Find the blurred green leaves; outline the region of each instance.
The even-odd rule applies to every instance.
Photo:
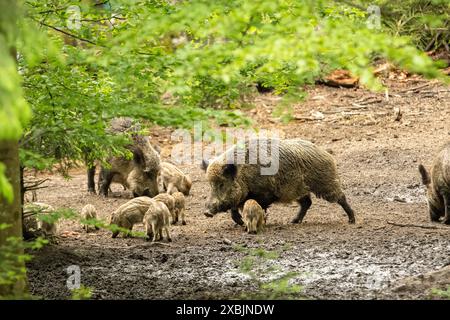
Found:
[[[107,5],[95,6],[87,1],[79,3],[81,16],[79,29],[69,28],[67,7],[74,4],[70,0],[48,1],[29,0],[24,3],[24,17],[19,24],[18,58],[22,87],[12,59],[1,60],[0,66],[12,75],[0,83],[0,99],[13,99],[1,103],[0,123],[8,122],[8,130],[0,131],[4,136],[20,135],[23,126],[30,117],[25,100],[32,108],[34,116],[26,126],[21,142],[21,160],[24,165],[40,169],[59,163],[62,173],[81,162],[91,163],[96,159],[104,159],[113,154],[123,154],[127,138],[110,136],[106,130],[110,119],[121,115],[145,119],[157,125],[190,128],[195,121],[213,122],[217,125],[246,126],[252,123],[236,110],[247,107],[257,84],[285,97],[277,111],[284,122],[290,119],[289,104],[303,98],[302,85],[313,83],[335,69],[347,69],[359,77],[362,84],[374,90],[382,88],[380,83],[373,75],[371,67],[373,59],[383,57],[410,71],[432,78],[442,77],[434,63],[411,44],[408,38],[389,34],[387,29],[376,30],[366,28],[368,2],[360,1],[358,7],[335,1],[318,1],[266,0],[248,1],[236,0],[171,2],[162,0],[109,1]]]

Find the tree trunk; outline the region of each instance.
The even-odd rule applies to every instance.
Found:
[[[11,204],[0,196],[0,224],[4,223],[10,225],[10,227],[0,231],[0,248],[6,244],[6,239],[9,237],[15,237],[22,238],[22,214],[20,188],[20,172],[18,152],[18,141],[4,141],[0,141],[0,161],[6,165],[6,176],[13,187],[14,193],[14,198]],[[0,286],[0,296],[22,296],[25,290],[25,279],[16,282],[14,285]],[[21,250],[16,254],[24,254]]]
[[[19,148],[19,142],[17,138],[12,140],[0,140],[0,162],[6,166],[6,177],[13,187],[14,200],[10,203],[0,195],[0,224],[7,224],[11,226],[0,231],[0,251],[7,245],[7,239],[11,237],[22,239],[22,209],[21,202],[20,179]],[[4,35],[3,39],[7,39],[9,47],[10,54],[16,59],[15,41],[14,41],[17,30],[16,22],[17,16],[17,8],[16,1],[11,0],[0,1],[0,35]],[[26,291],[26,278],[24,277],[9,285],[0,285],[0,296],[9,297],[22,297]],[[23,250],[19,249],[15,254],[19,255],[23,254]],[[16,267],[23,268],[25,263],[21,262]]]

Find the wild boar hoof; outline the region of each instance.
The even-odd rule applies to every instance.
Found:
[[[186,225],[186,221],[182,221],[182,225]]]
[[[300,222],[300,219],[295,218],[291,220],[291,223],[294,224],[298,224],[302,222],[301,220]]]
[[[354,219],[349,219],[349,224],[355,224],[355,219],[353,218]]]
[[[450,219],[446,219],[445,221],[444,219],[442,223],[448,225],[450,225]]]
[[[204,212],[204,214],[205,216],[210,218],[214,216],[212,214],[208,212]]]

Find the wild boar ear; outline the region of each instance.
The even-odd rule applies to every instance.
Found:
[[[139,148],[133,148],[132,150],[133,154],[133,158],[136,164],[140,165],[144,164],[144,155],[141,149]]]
[[[422,179],[422,183],[425,185],[429,185],[431,182],[431,180],[428,172],[425,167],[421,164],[419,166],[419,171],[421,175]]]
[[[236,177],[237,171],[237,166],[234,164],[225,164],[223,168],[223,175],[228,178],[234,179]]]
[[[200,168],[201,166],[201,169],[205,171],[205,173],[209,165],[209,161],[207,160],[202,159],[202,162]]]

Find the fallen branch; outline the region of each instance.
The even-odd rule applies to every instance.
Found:
[[[352,106],[354,106],[350,109],[364,109],[369,107],[366,105],[364,105],[356,103],[352,103]]]
[[[435,83],[431,82],[427,82],[427,83],[411,88],[405,89],[398,92],[402,93],[411,92],[416,92],[421,89],[424,88],[425,88],[430,86]]]
[[[427,229],[441,229],[450,230],[450,228],[434,226],[427,225],[409,224],[403,224],[391,222],[388,221],[387,224],[400,227],[411,227]]]
[[[356,104],[362,105],[366,105],[376,103],[382,102],[382,99],[381,99],[377,97],[368,97],[356,101]]]
[[[26,181],[24,183],[24,187],[27,189],[29,189],[37,187],[41,185],[45,182],[50,181],[50,180],[51,179],[47,178],[42,180]]]
[[[443,89],[439,90],[427,90],[421,91],[421,95],[422,94],[433,93],[431,94],[437,93],[450,92],[450,89]]]
[[[311,117],[298,116],[294,116],[293,118],[294,120],[307,121],[312,121],[321,120],[323,119],[318,119]]]
[[[35,187],[25,187],[24,190],[25,192],[38,190],[40,189],[44,189],[49,187],[47,186],[37,186]]]
[[[159,245],[164,246],[170,246],[170,243],[158,242],[151,242],[150,245],[151,246]]]

